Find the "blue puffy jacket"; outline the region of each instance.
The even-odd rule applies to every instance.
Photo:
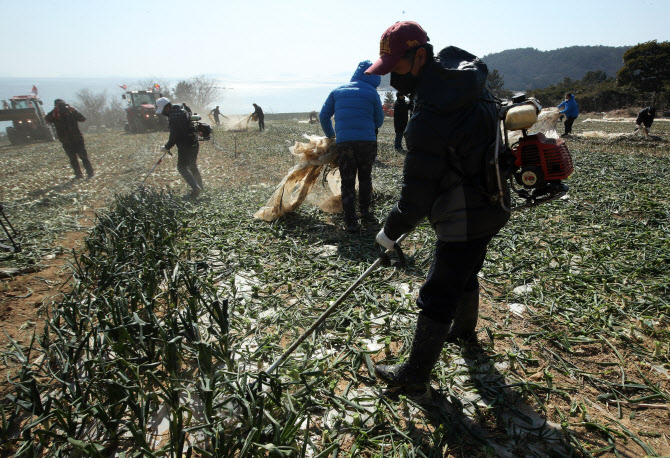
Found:
[[[358,66],[350,82],[331,91],[320,112],[319,117],[322,128],[327,137],[336,137],[336,143],[351,141],[376,141],[375,129],[382,126],[384,117],[381,101],[376,89],[381,81],[381,77],[377,75],[367,75],[363,73],[373,64],[369,61],[362,61]],[[335,114],[335,131],[332,125],[331,118]]]
[[[575,99],[575,95],[571,95],[569,100],[565,101],[558,105],[559,110],[564,107],[564,109],[560,111],[561,114],[565,114],[567,116],[576,118],[579,114],[578,105]]]

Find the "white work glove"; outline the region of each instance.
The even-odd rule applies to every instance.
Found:
[[[160,153],[169,153],[167,154],[172,155],[168,149],[164,146],[162,148],[161,146]]]
[[[383,228],[382,228],[376,237],[376,242],[383,247],[388,250],[393,250],[396,243],[395,241],[390,239],[385,233]]]

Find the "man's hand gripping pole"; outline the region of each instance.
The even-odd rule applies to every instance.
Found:
[[[380,247],[380,258],[382,261],[382,265],[388,266],[393,265],[390,258],[391,253],[395,251],[399,259],[397,265],[404,268],[407,264],[404,254],[399,244],[408,234],[404,234],[395,241],[391,240],[385,233],[383,227],[376,237],[376,242]]]
[[[163,153],[158,160],[142,181],[139,186],[141,188],[151,174],[162,161],[166,154],[168,154],[172,157],[172,153],[164,146],[162,146],[159,151]]]

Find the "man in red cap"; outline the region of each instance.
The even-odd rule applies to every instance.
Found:
[[[426,32],[416,22],[402,21],[388,28],[380,39],[380,57],[366,72],[372,74],[391,74],[391,85],[401,93],[410,95],[414,102],[414,112],[405,131],[407,149],[400,198],[389,214],[383,228],[376,237],[377,243],[392,250],[399,235],[410,231],[427,216],[437,236],[434,258],[417,301],[420,311],[409,356],[400,364],[375,366],[377,377],[389,385],[402,386],[429,382],[431,370],[439,358],[444,342],[473,339],[478,316],[479,298],[478,274],[484,262],[488,244],[509,219],[509,213],[491,198],[485,171],[487,161],[499,135],[497,119],[498,108],[485,85],[488,72],[486,65],[473,55],[456,47],[446,47],[435,57]],[[505,195],[509,199],[509,190],[505,189]]]

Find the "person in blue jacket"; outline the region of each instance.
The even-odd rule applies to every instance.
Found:
[[[340,86],[331,92],[323,105],[319,115],[320,124],[326,136],[330,138],[335,138],[339,169],[341,176],[341,189],[346,231],[354,232],[359,230],[355,206],[355,181],[358,174],[359,186],[359,209],[363,218],[368,218],[370,214],[370,205],[372,197],[372,167],[377,151],[377,143],[376,130],[382,126],[384,117],[381,101],[376,89],[381,81],[380,75],[366,75],[365,71],[373,64],[369,61],[360,62],[349,83]],[[334,114],[335,120],[335,130],[331,121]]]
[[[574,94],[566,93],[564,102],[558,105],[559,109],[564,108],[559,112],[567,117],[564,123],[565,131],[564,136],[570,135],[572,131],[572,126],[574,122],[577,118],[579,113],[578,106]]]

